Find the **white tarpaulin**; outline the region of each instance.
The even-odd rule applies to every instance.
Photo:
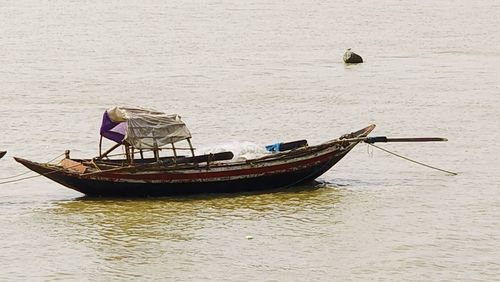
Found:
[[[189,130],[181,119],[177,114],[168,115],[164,113],[146,109],[125,107],[112,107],[105,112],[112,123],[119,123],[108,130],[113,133],[120,133],[124,135],[122,142],[126,142],[135,148],[140,149],[152,149],[161,147],[173,143],[184,140],[191,137]],[[105,131],[103,135],[103,127],[101,127],[101,135],[107,137]],[[123,127],[124,133],[119,132]],[[112,140],[118,141],[113,138]],[[103,124],[104,127],[104,119]]]

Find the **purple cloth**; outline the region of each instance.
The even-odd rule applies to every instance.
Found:
[[[125,137],[127,129],[127,122],[114,122],[110,119],[108,114],[106,110],[103,115],[102,126],[101,124],[100,132],[101,136],[102,136],[109,139],[121,144],[123,141]]]

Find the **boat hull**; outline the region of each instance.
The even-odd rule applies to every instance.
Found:
[[[16,157],[15,160],[32,170],[60,184],[89,196],[118,197],[151,197],[202,194],[213,193],[235,193],[251,191],[262,191],[287,188],[307,183],[312,181],[330,169],[346,155],[359,141],[345,144],[326,144],[299,149],[288,153],[273,155],[269,158],[265,158],[236,163],[226,163],[183,168],[161,168],[145,170],[141,169],[118,171],[106,171],[85,174],[79,173],[57,166],[34,162]],[[365,136],[374,128],[370,127],[350,135]]]
[[[107,177],[80,177],[76,174],[47,168],[40,164],[17,158],[16,160],[32,170],[39,173],[56,182],[89,196],[131,197],[189,195],[195,194],[216,193],[233,193],[249,191],[257,191],[291,187],[312,181],[335,165],[338,161],[344,157],[347,152],[344,152],[333,157],[313,165],[298,169],[289,168],[277,173],[266,174],[258,171],[254,173],[250,171],[247,176],[231,177],[219,176],[213,179],[194,179],[191,181],[186,180],[169,181],[158,179],[156,180],[151,178],[144,180],[123,180],[123,174],[112,174]]]

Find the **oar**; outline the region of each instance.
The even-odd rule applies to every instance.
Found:
[[[364,137],[350,138],[333,140],[332,143],[355,142],[363,142],[371,144],[385,142],[383,143],[392,142],[435,142],[448,141],[448,139],[447,138],[435,137],[428,137],[406,138],[389,138],[385,136],[378,136],[374,137]]]
[[[366,137],[363,141],[370,144],[384,142],[384,143],[393,142],[434,142],[447,141],[449,140],[445,138],[435,137],[428,137],[408,138],[388,138],[385,136],[379,136],[375,137]]]

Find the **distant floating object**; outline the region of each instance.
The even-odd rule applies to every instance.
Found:
[[[0,159],[8,152],[5,151],[0,151]]]
[[[343,61],[346,63],[350,63],[354,64],[359,63],[363,63],[363,61],[362,57],[355,53],[351,51],[351,48],[348,48],[344,54],[343,57]]]
[[[250,240],[254,238],[252,237],[254,236],[248,235],[247,234],[246,239]]]

